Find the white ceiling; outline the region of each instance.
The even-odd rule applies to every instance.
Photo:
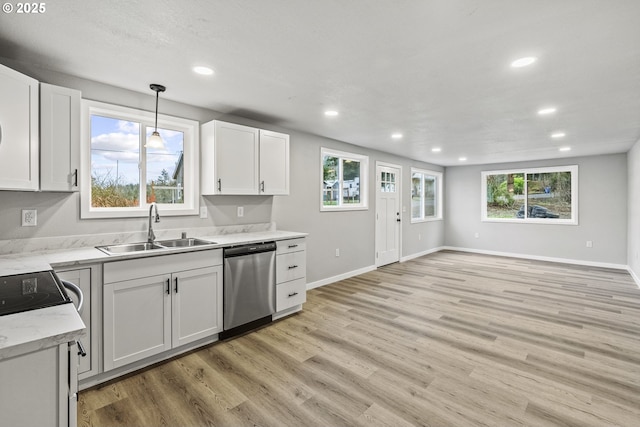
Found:
[[[229,113],[446,166],[460,164],[459,157],[467,157],[466,164],[475,164],[625,152],[640,138],[640,0],[221,0],[213,1],[142,0],[132,1],[58,0],[46,3],[46,12],[40,15],[0,14],[0,57],[153,95],[148,87],[151,82],[168,86],[162,98]],[[539,58],[533,66],[519,69],[510,68],[511,60],[532,55]],[[195,65],[208,65],[216,71],[213,77],[198,76],[190,70]],[[557,114],[545,117],[536,115],[539,108],[550,105],[557,107]],[[550,139],[550,133],[560,130],[568,134],[560,141]],[[327,109],[339,110],[339,117],[327,118],[323,113]],[[395,131],[405,135],[399,142],[390,138]],[[558,152],[560,146],[571,146],[570,152]],[[441,153],[431,153],[433,147],[441,147]]]

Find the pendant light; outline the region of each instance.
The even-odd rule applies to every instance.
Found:
[[[159,97],[159,93],[165,91],[166,87],[162,85],[158,84],[151,84],[150,89],[156,92],[156,97],[155,120],[155,130],[148,139],[146,145],[144,146],[148,148],[163,149],[165,148],[164,142],[161,137],[157,129],[158,103]]]

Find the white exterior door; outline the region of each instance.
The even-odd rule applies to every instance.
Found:
[[[380,266],[399,261],[400,257],[400,235],[401,225],[400,204],[401,184],[400,180],[401,176],[401,169],[397,166],[378,163],[376,167],[376,239],[376,266]]]

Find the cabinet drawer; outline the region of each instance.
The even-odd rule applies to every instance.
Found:
[[[286,309],[306,302],[306,280],[303,278],[281,284],[276,286],[276,311],[278,312]]]
[[[306,275],[306,252],[302,251],[303,252],[295,252],[276,256],[276,283],[281,283],[305,277]]]
[[[305,238],[300,238],[298,239],[293,239],[277,241],[277,248],[276,252],[278,255],[288,253],[300,251],[305,251],[306,247]]]

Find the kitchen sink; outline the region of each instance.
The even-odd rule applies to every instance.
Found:
[[[159,241],[152,243],[143,242],[139,243],[133,243],[112,245],[98,246],[96,248],[109,255],[142,252],[163,249],[182,248],[195,247],[215,244],[215,242],[193,238],[181,238],[177,239],[174,239]]]
[[[195,238],[181,238],[179,239],[175,239],[158,241],[157,244],[164,247],[168,248],[187,247],[191,247],[207,245],[215,244],[217,242],[206,241],[208,240],[203,240]]]
[[[102,246],[95,247],[98,249],[110,255],[113,254],[119,254],[137,252],[155,250],[159,249],[163,249],[166,247],[151,243],[143,242],[145,243],[136,243],[122,244]]]

